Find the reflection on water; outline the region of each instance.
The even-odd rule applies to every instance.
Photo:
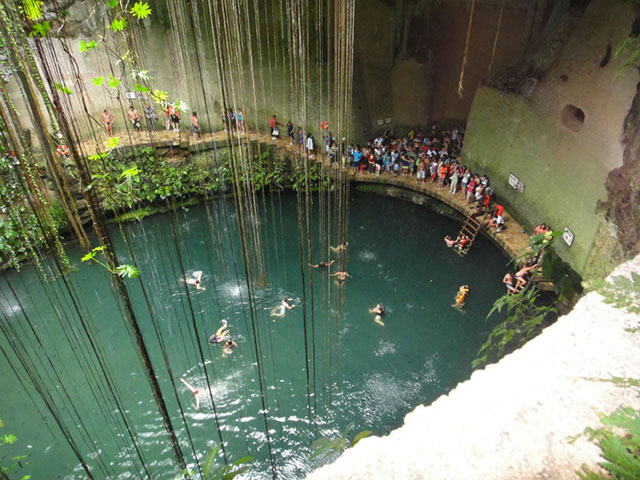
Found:
[[[347,271],[353,276],[338,288],[321,270],[306,270],[314,281],[314,310],[303,305],[296,223],[279,222],[280,206],[275,213],[276,225],[271,224],[270,200],[265,203],[266,215],[261,219],[267,278],[265,287],[247,288],[232,215],[227,219],[232,230],[224,234],[226,222],[212,235],[204,206],[180,213],[179,257],[172,240],[168,240],[170,217],[156,216],[126,226],[147,294],[148,305],[138,282],[126,282],[178,439],[190,468],[197,469],[192,444],[200,461],[219,441],[218,426],[231,460],[251,454],[255,459],[249,478],[270,478],[263,411],[267,414],[272,447],[281,478],[301,478],[318,465],[308,461],[309,446],[316,435],[339,435],[353,422],[355,431],[370,429],[380,436],[401,425],[404,415],[419,403],[429,403],[470,374],[470,362],[491,327],[483,321],[493,299],[501,294],[502,256],[481,237],[465,259],[451,254],[442,243],[442,237],[457,230],[455,222],[395,199],[355,192],[352,203]],[[104,475],[97,462],[102,460],[112,478],[138,478],[139,463],[116,407],[107,394],[100,373],[86,368],[87,359],[94,359],[58,282],[45,287],[63,302],[54,310],[32,268],[28,266],[19,275],[7,274],[31,320],[42,334],[43,350],[32,350],[37,365],[45,365],[48,354],[77,402],[78,413],[88,419],[90,441],[79,442],[82,452],[99,477]],[[177,473],[167,436],[131,337],[109,287],[109,279],[103,269],[79,263],[69,278],[81,301],[84,318],[91,324],[128,419],[154,479],[170,479]],[[1,417],[25,444],[32,444],[28,472],[35,478],[84,478],[83,470],[47,414],[51,429],[44,428],[37,409],[45,411],[32,386],[23,392],[9,367],[0,361],[0,384],[12,387],[0,397]],[[237,347],[224,357],[222,345],[210,345],[207,340],[220,326],[223,318]],[[24,321],[19,305],[1,286],[0,305],[9,322]],[[449,306],[460,284],[469,284],[473,293],[466,305],[467,315],[462,317]],[[296,197],[282,195],[282,216],[287,219],[296,218]],[[296,306],[274,322],[269,312],[286,297]],[[384,327],[375,323],[368,309],[381,302],[385,305]],[[184,277],[201,270],[203,291],[184,283]],[[234,210],[230,203],[211,206],[217,219]],[[117,229],[111,234],[124,261],[128,257]],[[81,435],[64,407],[61,414],[76,438]],[[45,378],[60,404],[65,402],[50,374]],[[199,409],[194,396],[180,381],[181,377],[198,391]],[[69,253],[72,262],[83,254],[72,248]],[[250,292],[255,300],[254,309],[249,306]],[[213,238],[226,243],[213,247]],[[0,336],[0,345],[6,349],[6,339]],[[309,409],[317,413],[310,422]]]

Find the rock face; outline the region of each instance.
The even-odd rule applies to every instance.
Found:
[[[428,407],[420,406],[405,417],[404,425],[384,438],[370,437],[348,450],[334,463],[321,468],[309,476],[309,480],[336,479],[464,479],[485,480],[548,479],[576,479],[575,471],[585,464],[595,468],[600,458],[600,449],[583,436],[572,442],[572,437],[581,434],[586,427],[600,427],[599,415],[610,413],[623,404],[639,409],[640,399],[637,390],[626,389],[598,379],[640,376],[640,334],[625,330],[638,325],[639,318],[605,304],[598,293],[590,293],[581,299],[573,310],[519,350],[483,370],[475,372],[469,380],[460,384],[448,395],[441,397]],[[640,256],[615,270],[614,276],[640,270]]]

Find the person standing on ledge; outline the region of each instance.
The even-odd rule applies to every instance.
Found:
[[[127,115],[133,126],[136,131],[139,132],[141,131],[141,127],[140,116],[133,106],[130,106],[130,108],[127,114]]]
[[[153,109],[149,104],[146,104],[143,110],[143,112],[148,122],[150,131],[155,131],[156,129],[156,123],[155,123],[158,118],[158,116]]]
[[[245,134],[244,117],[242,110],[238,109],[236,116],[238,132],[240,134]]]
[[[108,136],[113,136],[113,131],[112,126],[113,128],[114,119],[113,115],[106,109],[104,109],[103,114],[102,112],[101,118]]]
[[[276,115],[274,114],[270,117],[270,122],[271,136],[276,138],[279,136],[279,132],[277,128],[278,125],[282,125],[277,119]]]
[[[194,112],[192,112],[191,122],[193,133],[193,137],[194,141],[200,139],[199,121],[198,120],[197,114],[194,110]]]

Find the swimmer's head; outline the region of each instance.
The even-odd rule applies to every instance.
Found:
[[[289,299],[286,297],[282,300],[285,302],[288,302]]]

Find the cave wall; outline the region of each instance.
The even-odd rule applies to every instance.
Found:
[[[608,46],[617,47],[629,33],[635,14],[632,3],[623,1],[594,0],[588,6],[566,42],[559,49],[548,71],[524,94],[509,93],[489,87],[482,87],[477,91],[468,120],[463,160],[475,170],[488,173],[499,199],[529,228],[544,221],[558,231],[568,227],[576,236],[571,248],[560,239],[555,242],[558,253],[579,273],[586,277],[603,276],[622,258],[618,242],[612,240],[612,227],[603,223],[597,204],[607,198],[605,183],[609,171],[622,165],[623,153],[622,137],[624,122],[636,92],[637,72],[633,69],[616,72],[621,60],[604,61]],[[508,185],[509,173],[515,174],[525,185],[524,193],[519,193]],[[584,114],[583,123],[574,113],[567,105],[578,107]]]
[[[362,91],[367,105],[355,104],[358,113],[367,112],[364,129],[371,133],[381,132],[390,125],[379,126],[377,121],[391,118],[391,126],[401,135],[412,127],[426,128],[433,120],[448,125],[455,124],[464,125],[478,84],[488,77],[502,3],[498,0],[476,0],[473,16],[469,51],[464,78],[464,95],[459,99],[457,91],[472,1],[465,0],[359,0],[356,5],[355,53],[361,69],[354,78],[354,89]],[[502,70],[518,63],[542,26],[547,0],[528,1],[512,0],[505,3],[491,72]]]

